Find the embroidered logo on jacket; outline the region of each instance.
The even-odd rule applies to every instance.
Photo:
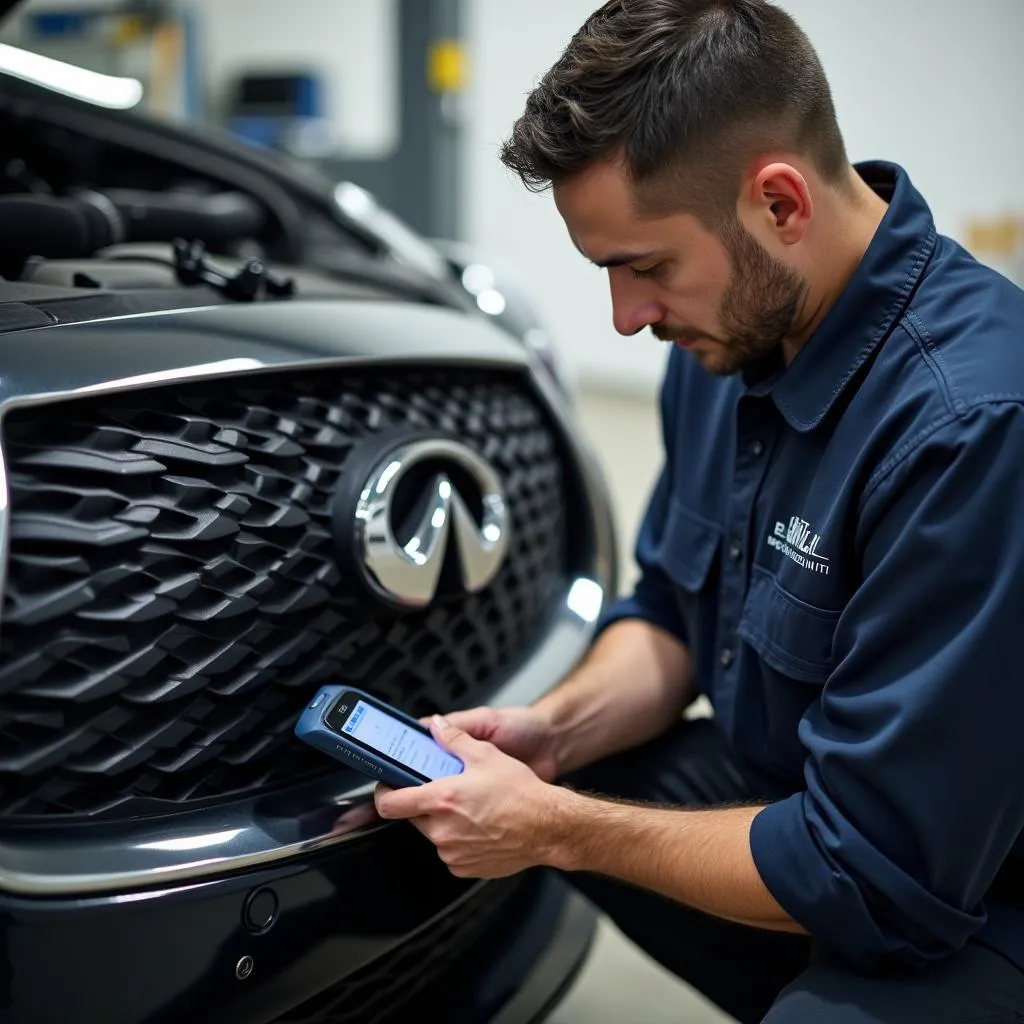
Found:
[[[817,550],[821,539],[820,535],[813,532],[808,522],[794,515],[787,524],[783,522],[777,522],[773,533],[768,538],[768,545],[792,560],[802,567],[817,574],[829,575],[829,558],[819,554]]]

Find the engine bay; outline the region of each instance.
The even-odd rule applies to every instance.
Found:
[[[211,136],[208,147],[196,145],[199,133],[124,113],[97,112],[5,78],[0,91],[0,331],[168,309],[239,302],[278,302],[294,298],[405,299],[459,305],[451,285],[394,262],[380,242],[330,216],[329,184],[293,165],[275,167],[278,155],[250,154]]]

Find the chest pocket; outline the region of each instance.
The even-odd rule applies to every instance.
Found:
[[[749,709],[749,714],[737,720],[737,728],[744,734],[735,738],[754,762],[800,785],[806,753],[798,734],[800,722],[810,707],[821,699],[822,689],[834,666],[833,647],[839,612],[810,606],[779,586],[771,574],[755,567],[737,634],[750,646],[742,656],[744,661],[755,656],[758,668],[742,672],[741,692],[736,695],[737,703]]]
[[[721,528],[704,519],[673,499],[670,504],[664,527],[659,559],[662,569],[684,591],[695,593],[703,589],[709,580],[722,535]]]
[[[673,598],[683,623],[698,682],[702,686],[713,674],[713,641],[715,625],[715,594],[718,586],[717,560],[723,533],[721,528],[673,499],[669,504],[658,554],[659,566],[672,583]]]
[[[833,669],[832,647],[840,612],[815,607],[801,600],[779,586],[771,574],[755,566],[737,633],[759,654],[763,662],[775,672],[800,683],[822,685]]]

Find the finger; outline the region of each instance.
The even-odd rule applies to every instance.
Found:
[[[380,806],[381,801],[386,799],[394,790],[390,787],[383,783],[378,783],[374,790],[373,797],[373,801],[376,812],[383,817],[381,813]]]
[[[445,749],[466,761],[473,758],[480,753],[482,742],[478,740],[454,725],[447,719],[436,714],[431,720],[430,727],[431,733],[436,741]]]
[[[435,820],[428,816],[414,817],[409,819],[409,823],[419,831],[429,841],[433,842],[432,834],[432,822]]]
[[[496,709],[487,707],[477,707],[469,710],[453,712],[444,716],[451,725],[458,729],[479,740],[490,740],[496,731],[499,721]]]
[[[394,789],[380,782],[375,790],[374,801],[377,812],[382,818],[393,820],[405,820],[434,813],[439,809],[439,794],[436,783],[430,783]]]
[[[474,738],[481,740],[490,740],[497,726],[496,710],[488,707],[478,707],[472,709],[448,713],[444,716],[449,723]],[[419,719],[420,724],[430,729],[433,716],[424,716]]]
[[[381,818],[389,820],[396,820],[407,819],[423,812],[417,805],[415,787],[407,789],[396,789],[379,782],[374,793],[374,804],[377,812]]]
[[[499,862],[457,856],[445,861],[446,866],[451,874],[456,878],[472,879],[499,878],[514,873],[513,870],[503,865]]]

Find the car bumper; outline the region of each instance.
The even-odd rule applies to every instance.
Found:
[[[301,862],[180,887],[71,900],[0,897],[0,1017],[11,1024],[72,1020],[86,1024],[127,1024],[214,1020],[221,1024],[385,1022],[414,1001],[418,1015],[430,1007],[465,1024],[501,1017],[503,1024],[535,1020],[581,964],[593,931],[593,919],[559,879],[542,871],[491,883],[470,883],[453,878],[414,828],[397,824]],[[261,931],[267,908],[277,905],[272,925]],[[261,918],[253,921],[253,899],[258,892]]]

